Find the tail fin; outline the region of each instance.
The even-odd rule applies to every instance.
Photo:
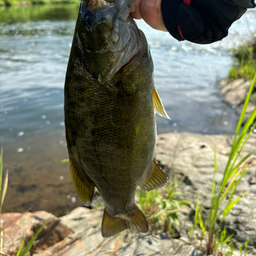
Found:
[[[148,231],[148,224],[146,219],[144,215],[140,209],[136,206],[136,207],[135,211],[131,214],[130,215],[126,215],[123,217],[112,217],[107,213],[106,208],[104,211],[102,223],[102,236],[105,237],[109,237],[114,235],[128,228],[132,229],[137,230],[144,233]]]

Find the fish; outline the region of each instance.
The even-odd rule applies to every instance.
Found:
[[[155,158],[156,136],[156,127],[155,112],[164,117],[169,118],[154,85],[153,68],[153,63],[148,44],[144,34],[137,26],[134,20],[129,16],[130,10],[134,0],[82,0],[79,9],[66,75],[64,93],[65,128],[71,175],[78,197],[86,205],[91,203],[96,187],[102,197],[105,205],[101,227],[102,237],[109,237],[131,228],[140,232],[148,232],[148,223],[144,214],[135,203],[135,191],[138,186],[145,192],[165,186],[168,182],[168,178],[158,164]]]

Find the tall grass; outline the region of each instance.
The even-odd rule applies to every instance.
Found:
[[[208,236],[205,251],[207,254],[211,254],[215,251],[218,244],[220,233],[220,228],[227,215],[234,206],[248,192],[246,192],[234,199],[233,198],[234,194],[239,183],[247,171],[247,160],[255,151],[249,153],[240,160],[238,158],[251,133],[255,129],[256,123],[254,125],[253,123],[256,117],[256,108],[251,114],[242,128],[242,124],[246,110],[248,104],[256,81],[256,71],[254,77],[254,78],[244,104],[244,106],[238,122],[229,157],[220,186],[217,186],[215,177],[217,170],[217,164],[216,153],[214,156],[214,175],[212,187],[211,200],[211,207],[206,221],[203,221],[201,213],[202,213],[203,208],[199,206],[200,202],[198,201],[196,206],[195,221],[194,227],[199,226],[204,236],[208,234]],[[222,202],[223,202],[225,206],[221,211],[220,206]],[[217,225],[218,219],[221,219],[221,224]],[[224,203],[225,198],[229,199]],[[228,237],[227,241],[231,238],[232,237]],[[225,239],[221,240],[225,242]]]
[[[21,5],[25,5],[46,4],[50,4],[61,3],[59,4],[68,3],[78,3],[78,1],[76,0],[0,0],[0,6],[10,6]]]
[[[141,208],[149,221],[152,232],[157,231],[162,231],[168,234],[173,237],[177,236],[176,228],[180,225],[177,213],[180,211],[183,205],[188,205],[192,204],[188,201],[179,198],[183,195],[178,190],[178,188],[183,179],[181,181],[177,181],[176,177],[174,177],[168,186],[160,190],[155,190],[145,193],[138,189],[137,194],[139,198],[139,203]]]
[[[253,79],[254,75],[256,72],[256,63],[255,65],[256,57],[256,36],[255,36],[250,43],[241,46],[236,49],[233,49],[232,52],[233,61],[227,78],[231,79],[244,78],[245,80],[249,80]]]

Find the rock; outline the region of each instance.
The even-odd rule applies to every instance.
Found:
[[[83,255],[98,256],[115,255],[119,256],[132,255],[136,256],[143,255],[167,255],[188,256],[192,255],[203,256],[203,254],[194,247],[185,243],[180,240],[172,240],[164,234],[160,233],[155,236],[154,237],[148,234],[142,234],[128,230],[125,231],[113,237],[107,238],[103,238],[101,235],[101,219],[103,214],[103,210],[91,210],[81,207],[76,209],[67,215],[61,218],[62,222],[74,230],[78,238],[80,235],[80,238],[62,251],[58,252],[63,256],[78,256]]]
[[[158,143],[156,157],[165,169],[170,170],[170,175],[177,175],[180,179],[186,174],[186,178],[181,185],[180,189],[184,195],[181,197],[193,203],[192,207],[185,206],[183,212],[178,214],[182,226],[180,230],[185,232],[193,225],[194,215],[194,211],[197,200],[198,194],[206,209],[210,209],[210,199],[212,186],[214,166],[214,149],[216,146],[216,156],[218,165],[216,177],[216,183],[220,184],[227,161],[230,150],[230,146],[232,143],[232,137],[224,135],[212,135],[184,134],[163,134],[158,136]],[[250,168],[246,175],[242,178],[240,183],[235,192],[234,199],[243,193],[249,191],[245,197],[241,199],[227,216],[224,224],[228,230],[228,234],[234,234],[232,241],[236,246],[241,245],[246,241],[250,242],[248,248],[256,255],[256,213],[255,207],[256,187],[252,181],[255,179],[256,171],[256,154],[253,154],[248,161],[250,162]],[[249,153],[256,149],[256,136],[252,134],[240,155],[240,159]]]
[[[244,79],[240,78],[232,81],[224,80],[220,82],[220,86],[221,86],[220,90],[223,100],[227,102],[232,105],[232,106],[236,111],[236,113],[240,116],[241,113],[243,108],[243,104],[244,102],[252,82],[253,81],[245,81]],[[255,99],[253,102],[252,98],[256,99],[256,93],[254,89],[254,92],[251,97],[251,99],[247,107],[244,121],[246,121],[255,108],[256,103]],[[254,87],[256,86],[255,84]]]
[[[5,213],[1,216],[4,224],[3,239],[4,243],[3,247],[3,251],[11,256],[15,256],[24,238],[24,245],[26,245],[41,226],[48,218],[49,220],[47,224],[37,238],[31,251],[31,252],[38,253],[50,247],[55,246],[62,242],[67,236],[73,233],[71,229],[60,223],[59,219],[53,215],[47,212],[43,211],[40,211],[32,213],[28,212],[22,214],[20,213]],[[63,246],[65,247],[65,243]]]

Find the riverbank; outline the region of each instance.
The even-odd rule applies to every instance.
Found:
[[[0,7],[8,6],[23,5],[34,5],[51,4],[65,4],[78,3],[78,1],[76,0],[0,0]]]
[[[186,175],[179,189],[183,194],[183,198],[192,202],[192,206],[184,206],[178,215],[181,224],[178,228],[179,239],[171,239],[161,231],[145,235],[126,231],[115,237],[103,239],[100,232],[100,226],[102,215],[102,208],[90,210],[85,208],[76,208],[65,216],[58,218],[49,213],[41,212],[11,215],[7,213],[1,216],[6,220],[5,224],[11,223],[4,231],[4,250],[8,253],[9,248],[17,248],[24,236],[28,242],[43,220],[52,217],[53,219],[36,242],[35,255],[39,256],[54,255],[78,256],[87,254],[94,255],[113,255],[114,251],[118,255],[139,255],[143,252],[146,256],[156,252],[163,255],[204,255],[195,249],[194,245],[200,243],[199,238],[193,241],[188,237],[189,227],[193,226],[195,207],[198,193],[207,210],[209,206],[214,166],[214,149],[216,145],[216,155],[218,166],[218,171],[216,175],[217,185],[220,181],[228,158],[232,141],[232,136],[224,135],[205,135],[184,133],[178,134],[171,133],[159,135],[156,151],[156,156],[166,173],[172,178],[174,174],[179,179]],[[248,240],[248,249],[253,251],[246,255],[256,255],[256,212],[255,208],[256,186],[256,153],[251,158],[251,164],[247,173],[242,179],[235,193],[235,197],[246,191],[249,191],[245,197],[240,200],[227,217],[224,223],[228,231],[228,235],[233,234],[232,241],[236,248]],[[252,135],[245,146],[241,157],[255,149],[256,141],[256,136]],[[232,255],[240,255],[238,251]],[[9,251],[10,256],[15,253]]]
[[[239,78],[230,81],[230,79],[226,79],[221,81],[219,86],[220,92],[220,96],[223,100],[231,105],[233,109],[235,109],[237,115],[240,116],[248,92],[252,82],[252,80],[248,80],[248,81],[243,78]],[[247,120],[251,113],[255,110],[256,106],[256,85],[254,85],[254,89],[247,107],[244,119],[244,123]]]

